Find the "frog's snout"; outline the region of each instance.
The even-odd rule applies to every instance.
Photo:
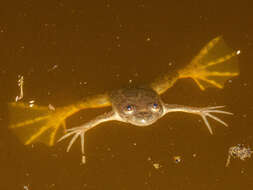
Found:
[[[150,117],[153,115],[149,113],[151,112],[139,112],[137,115],[138,117],[146,119],[150,118]]]
[[[135,119],[139,126],[146,126],[152,124],[155,120],[153,116],[150,112],[139,112],[139,113],[135,115]]]

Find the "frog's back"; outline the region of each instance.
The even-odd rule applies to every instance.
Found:
[[[115,106],[123,104],[127,104],[136,103],[141,104],[139,103],[144,102],[146,103],[150,101],[152,102],[160,99],[158,94],[153,90],[151,88],[140,86],[136,87],[131,87],[121,88],[117,90],[112,91],[110,94],[110,99],[113,106]]]

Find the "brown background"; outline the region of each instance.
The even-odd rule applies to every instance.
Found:
[[[253,64],[253,4],[246,1],[159,1],[137,0],[133,1],[101,0],[88,1],[82,0],[73,1],[61,0],[18,0],[14,1],[1,1],[0,12],[0,85],[1,92],[0,129],[0,189],[59,190],[77,190],[81,189],[94,190],[126,190],[209,189],[253,189],[253,159],[244,162],[233,160],[229,168],[224,169],[228,148],[241,142],[253,148],[252,134],[253,130],[252,76]],[[215,134],[211,136],[202,122],[195,116],[180,113],[168,115],[150,127],[140,128],[117,122],[110,122],[92,130],[86,135],[87,165],[80,165],[80,145],[76,143],[70,153],[65,152],[66,142],[50,147],[40,144],[25,146],[7,129],[8,115],[5,102],[13,101],[18,92],[17,75],[23,75],[25,79],[25,96],[24,101],[35,100],[37,104],[46,105],[51,104],[56,107],[71,104],[89,95],[95,94],[125,85],[131,80],[137,84],[151,81],[165,71],[186,65],[206,42],[219,35],[223,35],[225,40],[232,48],[241,50],[240,61],[241,75],[228,83],[223,90],[211,89],[203,92],[190,80],[181,80],[162,97],[166,102],[197,106],[218,105],[227,105],[226,110],[236,113],[231,117],[221,116],[229,125],[229,129],[211,121]],[[105,110],[92,110],[70,118],[68,125],[72,126],[90,119]],[[182,161],[178,164],[174,164],[172,157],[180,154]],[[153,163],[161,165],[159,169],[154,168]]]

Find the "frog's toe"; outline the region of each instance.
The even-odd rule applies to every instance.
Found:
[[[76,133],[77,132],[74,131],[70,132],[64,135],[59,139],[58,140],[57,142],[59,142],[63,140]]]
[[[209,113],[206,114],[206,115],[211,118],[222,124],[227,127],[229,125],[217,117]]]
[[[220,113],[222,114],[233,115],[233,113],[221,110],[217,110],[217,109],[225,107],[223,106],[216,106],[214,107],[210,107],[204,108],[199,112],[201,113],[199,113],[207,127],[210,133],[213,134],[211,127],[207,119],[207,117],[211,118],[216,121],[227,127],[228,125],[228,124],[216,116],[211,113]]]
[[[66,151],[67,151],[68,153],[71,148],[74,142],[77,140],[78,136],[82,136],[82,132],[78,131],[76,133],[72,138],[69,143]]]

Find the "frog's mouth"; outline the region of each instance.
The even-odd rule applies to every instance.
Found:
[[[128,121],[134,125],[139,126],[148,126],[154,123],[158,118],[153,116],[152,113],[146,112],[141,112],[137,114],[135,114],[135,116],[131,118],[131,121]]]

